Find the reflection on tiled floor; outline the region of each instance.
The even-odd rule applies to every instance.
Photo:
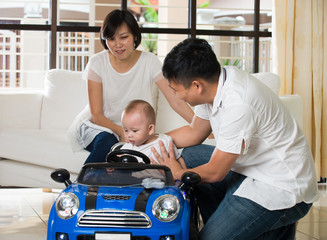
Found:
[[[23,188],[16,188],[12,189],[6,188],[0,188],[0,240],[46,240],[47,224],[49,212],[52,205],[60,190],[55,190],[50,193],[41,191],[43,189]],[[320,200],[314,204],[309,213],[302,219],[300,221],[297,228],[296,240],[304,240],[327,239],[327,185],[325,184],[318,185],[322,195]]]
[[[19,188],[12,189],[4,188],[0,190],[0,240],[46,240],[47,224],[50,209],[59,191],[51,193],[42,192],[42,189],[24,188],[17,189]]]
[[[298,225],[297,230],[296,240],[307,240],[320,239],[322,240],[327,239],[327,184],[319,184],[319,189],[321,193],[321,197],[319,201],[315,202],[309,212],[304,218],[300,220]]]

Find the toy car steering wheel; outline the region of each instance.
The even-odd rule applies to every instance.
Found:
[[[145,164],[150,164],[150,159],[144,154],[138,151],[127,149],[119,149],[111,152],[106,156],[106,161],[109,162],[113,162],[132,163],[136,163],[138,162],[136,158],[134,156],[140,157]]]

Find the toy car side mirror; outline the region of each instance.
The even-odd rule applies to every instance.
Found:
[[[192,192],[192,188],[201,182],[201,178],[198,174],[194,172],[188,171],[183,174],[181,180],[179,187],[186,195],[189,198]]]
[[[183,174],[181,179],[183,183],[189,187],[192,187],[198,185],[201,181],[201,177],[197,173],[190,171],[188,171]]]
[[[51,174],[51,178],[55,181],[59,183],[64,183],[66,187],[72,184],[71,180],[70,179],[70,173],[65,169],[58,169],[54,170]]]

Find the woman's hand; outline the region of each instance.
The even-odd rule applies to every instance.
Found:
[[[117,131],[117,133],[120,139],[120,142],[129,142],[127,138],[125,138],[125,133],[123,128],[121,126],[118,133]]]
[[[173,176],[175,180],[180,180],[183,173],[185,172],[178,161],[177,161],[175,157],[173,144],[174,143],[170,142],[169,147],[169,152],[167,152],[164,145],[162,141],[159,141],[161,155],[157,152],[155,148],[153,146],[151,149],[156,159],[159,163],[168,167],[171,169]],[[150,158],[152,164],[157,164],[157,163],[154,159]]]

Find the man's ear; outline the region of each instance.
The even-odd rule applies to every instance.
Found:
[[[200,94],[202,93],[203,89],[203,85],[202,81],[201,81],[197,79],[195,79],[194,81],[193,79],[192,86],[193,87],[194,87],[196,91]]]
[[[150,124],[149,127],[149,135],[151,135],[155,133],[155,125],[154,124]]]

